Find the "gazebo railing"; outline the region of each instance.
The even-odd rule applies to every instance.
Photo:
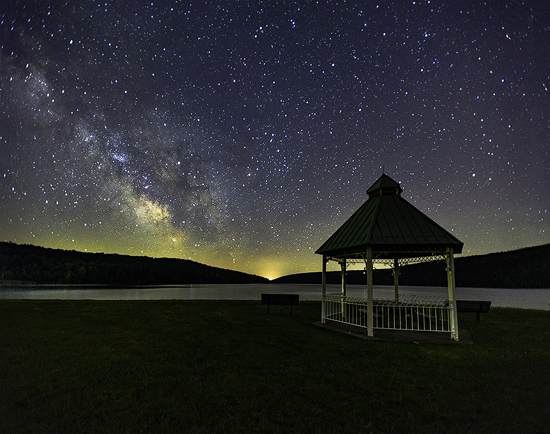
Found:
[[[438,297],[418,295],[402,295],[398,300],[386,299],[373,299],[373,328],[380,329],[451,332],[450,309],[448,299],[444,297]],[[324,294],[323,299],[322,320],[327,320],[368,328],[367,307],[367,299],[362,297],[354,297],[344,296],[340,293],[334,294]]]

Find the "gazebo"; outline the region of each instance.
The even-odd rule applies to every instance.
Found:
[[[380,178],[367,190],[368,200],[315,252],[323,256],[322,269],[322,313],[321,322],[334,321],[366,328],[369,336],[374,336],[374,329],[385,329],[450,332],[452,340],[459,340],[455,295],[454,254],[462,253],[463,243],[401,197],[402,189],[399,183],[383,173]],[[447,295],[443,297],[420,295],[400,296],[398,285],[399,267],[404,265],[441,259],[446,265],[448,288]],[[375,263],[392,268],[394,280],[394,299],[375,299],[373,293],[373,272]],[[367,297],[348,297],[346,293],[346,269],[349,264],[366,263]],[[334,261],[340,264],[342,278],[341,293],[327,294],[326,275],[327,261]]]

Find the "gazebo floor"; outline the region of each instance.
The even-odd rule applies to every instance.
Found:
[[[374,337],[368,337],[366,328],[327,320],[325,325],[319,321],[313,324],[319,327],[357,337],[368,340],[377,340],[429,344],[473,344],[468,330],[464,329],[459,329],[459,341],[452,340],[449,332],[412,331],[408,330],[374,329],[373,333]]]

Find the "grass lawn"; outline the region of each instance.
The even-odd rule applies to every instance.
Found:
[[[367,341],[313,326],[320,316],[320,302],[303,302],[289,315],[289,308],[272,306],[269,316],[259,301],[64,301],[0,300],[0,433],[105,433],[171,432],[361,433],[371,432],[550,433],[550,311],[493,308],[478,321],[475,314],[459,314],[459,327],[469,329],[474,345],[442,345]]]

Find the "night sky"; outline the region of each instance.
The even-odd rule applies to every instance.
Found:
[[[271,278],[296,272],[321,271],[321,257],[313,252],[367,199],[366,191],[384,171],[402,185],[404,198],[463,241],[465,256],[550,243],[550,4],[546,1],[318,1],[85,1],[55,2],[26,0],[3,2],[0,8],[0,240],[82,251],[183,258]]]

